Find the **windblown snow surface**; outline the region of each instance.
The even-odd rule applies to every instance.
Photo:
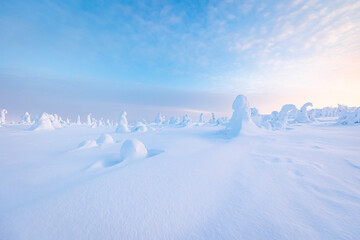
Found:
[[[226,137],[223,126],[199,126],[176,128],[161,128],[145,132],[116,132],[116,126],[97,128],[74,125],[50,131],[29,131],[26,125],[4,125],[0,129],[0,239],[6,240],[17,239],[230,239],[359,239],[360,233],[360,127],[335,124],[334,118],[324,118],[309,124],[298,123],[283,131],[270,131],[262,129],[255,133],[245,133],[233,138]],[[120,151],[125,140],[131,142],[125,151],[141,151],[146,157],[122,160]],[[113,143],[98,145],[95,141],[103,134],[107,134],[114,139]],[[78,145],[88,140],[95,143],[85,148]]]

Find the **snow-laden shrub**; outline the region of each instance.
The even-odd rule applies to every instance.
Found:
[[[229,122],[228,117],[220,117],[222,118],[218,118],[216,121],[216,125],[220,126],[224,126],[228,124]]]
[[[171,117],[169,120],[169,125],[173,126],[179,124],[180,121],[179,118],[175,117]]]
[[[300,110],[298,111],[297,112],[294,122],[303,123],[307,123],[311,122],[311,121],[308,116],[307,112],[307,108],[313,106],[313,104],[309,102],[307,103],[306,103],[302,106]]]
[[[30,129],[31,130],[37,131],[38,130],[53,130],[56,128],[53,125],[52,120],[50,119],[54,118],[53,116],[45,112],[44,113],[43,112],[39,118],[38,118],[34,124]]]
[[[63,125],[61,117],[60,117],[56,114],[52,115],[54,114],[49,114],[49,117],[54,128],[62,128],[63,126]]]
[[[142,122],[138,122],[140,121],[136,122],[132,125],[132,132],[147,132],[148,130],[147,126]]]
[[[199,123],[204,123],[203,117],[203,113],[201,113],[199,117]]]
[[[213,113],[212,112],[211,117],[209,121],[209,124],[215,124],[216,122],[215,114]]]
[[[238,95],[232,105],[233,113],[228,125],[227,125],[226,129],[228,136],[233,137],[239,135],[242,130],[248,131],[257,128],[253,122],[252,121],[251,117],[250,106],[246,96],[242,95]]]
[[[112,137],[108,134],[103,134],[105,133],[101,134],[97,140],[96,141],[97,144],[99,145],[110,144],[114,143],[114,141]]]
[[[148,153],[148,152],[144,144],[138,140],[136,139],[130,139],[128,140],[127,140],[122,144],[120,152],[120,161],[131,160],[142,159],[146,157]]]
[[[180,125],[185,126],[187,126],[191,124],[192,122],[191,118],[187,115],[189,114],[185,114],[183,117],[181,122]]]
[[[360,107],[359,107],[353,111],[349,112],[343,112],[339,118],[338,117],[337,123],[340,124],[347,125],[351,125],[360,124]]]
[[[123,133],[130,132],[128,125],[127,116],[126,118],[127,114],[124,110],[119,117],[118,125],[116,129],[116,132]]]
[[[45,112],[40,115],[40,116],[30,128],[30,130],[53,130],[57,128],[62,128],[66,123],[56,114],[49,114]]]
[[[6,114],[9,112],[5,109],[2,109],[0,113],[0,124],[5,124],[6,122]]]
[[[155,124],[160,125],[162,125],[165,121],[165,116],[164,116],[160,113],[158,113],[155,119]]]
[[[91,115],[93,114],[90,114],[92,113],[88,114],[87,119],[87,124],[88,126],[92,126],[92,120]]]
[[[28,125],[32,124],[31,117],[29,113],[27,112],[26,111],[24,115],[22,115],[21,120],[21,122],[19,123],[23,124]]]

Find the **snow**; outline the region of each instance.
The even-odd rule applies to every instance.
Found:
[[[352,111],[348,112],[344,112],[340,115],[338,120],[337,122],[338,124],[349,125],[360,124],[360,107]]]
[[[99,145],[103,145],[110,144],[114,143],[114,141],[112,137],[108,134],[103,133],[103,135],[102,133],[96,141],[97,144]]]
[[[130,132],[129,128],[128,127],[127,114],[124,110],[120,115],[118,125],[116,129],[116,132],[120,133],[129,132]]]
[[[199,123],[204,123],[203,117],[203,113],[201,113],[199,117]]]
[[[295,118],[295,122],[302,123],[306,123],[311,122],[307,113],[307,108],[313,106],[313,104],[309,102],[305,104],[301,107],[300,111],[297,111],[296,117]]]
[[[148,130],[147,126],[142,122],[137,121],[137,122],[134,123],[132,127],[131,127],[133,132],[147,132]]]
[[[21,117],[21,123],[24,124],[28,125],[32,124],[31,117],[29,113],[28,112],[24,112],[26,113]]]
[[[6,109],[2,109],[0,113],[0,124],[5,124],[6,122],[6,114],[8,113]]]
[[[158,113],[155,119],[155,123],[158,125],[160,125],[164,123],[165,121],[165,116],[164,116],[160,113]]]
[[[54,130],[55,128],[52,122],[53,119],[55,119],[53,116],[45,112],[43,113],[42,113],[40,117],[36,121],[33,126],[31,126],[30,130],[38,131],[39,130]]]
[[[121,147],[120,154],[120,161],[124,161],[137,160],[145,158],[147,156],[148,152],[144,144],[140,141],[136,139],[129,139],[125,141],[124,142]]]
[[[357,239],[360,234],[360,157],[360,139],[359,108],[340,107],[313,110],[316,121],[295,123],[294,105],[286,105],[272,117],[250,109],[250,105],[245,96],[241,95],[234,100],[232,117],[227,126],[212,124],[182,126],[178,119],[174,118],[154,131],[115,132],[118,127],[110,125],[94,126],[91,118],[91,127],[75,124],[64,124],[59,116],[43,113],[34,125],[37,130],[50,128],[54,131],[28,131],[29,126],[25,124],[3,124],[0,130],[0,239],[81,239]],[[283,127],[269,131],[256,127],[251,118],[256,118],[265,124],[277,120]],[[119,125],[128,127],[126,113],[121,115]],[[63,126],[56,129],[52,124],[55,118]]]
[[[227,135],[231,137],[234,137],[239,135],[241,131],[247,132],[252,131],[257,128],[253,122],[252,121],[251,116],[250,105],[245,95],[238,95],[232,105],[232,109],[234,110],[233,114],[226,129],[227,131]]]
[[[78,147],[78,149],[86,149],[96,147],[98,146],[97,141],[93,140],[86,140],[82,142],[81,142]]]

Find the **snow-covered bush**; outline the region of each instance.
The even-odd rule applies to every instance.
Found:
[[[175,117],[171,117],[169,120],[169,125],[173,125],[171,126],[179,124],[180,121],[179,118]]]
[[[210,124],[215,124],[216,122],[215,114],[213,113],[212,112],[211,117],[209,121]]]
[[[53,116],[45,112],[44,113],[43,112],[39,118],[38,118],[34,124],[30,129],[31,130],[37,131],[38,130],[54,130],[55,128],[52,123],[51,116]]]
[[[203,113],[201,113],[199,119],[199,123],[204,123],[203,117]]]
[[[313,106],[313,104],[309,102],[307,103],[305,103],[297,113],[295,117],[295,118],[294,122],[303,123],[307,123],[311,122],[311,121],[308,116],[307,112],[307,108]]]
[[[23,124],[28,125],[32,124],[31,118],[29,113],[27,112],[26,111],[24,115],[22,115],[21,120],[21,122],[19,123]]]
[[[165,121],[165,116],[164,116],[160,113],[158,113],[155,119],[155,124],[160,125],[162,125]]]
[[[120,152],[120,161],[130,160],[141,159],[146,157],[148,153],[148,152],[144,144],[138,140],[136,139],[127,139],[122,145]]]
[[[120,115],[118,125],[116,129],[116,133],[117,132],[121,133],[130,132],[128,125],[127,116],[126,118],[127,114],[124,110]]]
[[[191,124],[192,120],[191,119],[188,115],[189,114],[185,114],[183,117],[181,122],[180,125],[185,126],[187,126]]]
[[[228,117],[221,117],[216,120],[216,125],[223,126],[227,125],[229,122]]]
[[[140,121],[136,122],[132,125],[132,132],[147,132],[148,130],[147,126],[142,122],[138,122]]]
[[[338,118],[337,122],[338,124],[349,125],[360,124],[360,107],[359,107],[353,111],[349,112],[343,112],[339,118]]]

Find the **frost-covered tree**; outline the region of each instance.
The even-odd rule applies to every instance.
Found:
[[[342,113],[339,117],[337,121],[338,124],[349,125],[360,124],[360,106],[353,111],[343,112]]]
[[[124,133],[126,132],[130,132],[129,128],[128,127],[127,114],[124,110],[120,115],[118,125],[116,129],[116,132]]]
[[[199,123],[204,123],[203,117],[203,113],[201,113],[199,119]]]
[[[81,119],[79,114],[77,117],[77,122],[76,123],[77,125],[81,125]]]
[[[54,118],[54,116],[49,114],[45,112],[44,113],[43,112],[39,118],[38,118],[34,124],[30,129],[31,130],[37,131],[38,130],[54,130],[55,128],[53,125],[52,118]]]
[[[179,118],[175,117],[171,117],[169,120],[169,125],[174,125],[179,124],[180,121]]]
[[[27,112],[26,111],[24,115],[22,115],[21,119],[21,123],[24,124],[28,125],[31,124],[32,124],[31,118],[29,113]]]
[[[233,137],[234,137],[240,134],[240,133],[243,129],[248,130],[252,128],[256,127],[252,121],[251,119],[251,115],[249,103],[245,95],[238,95],[232,105],[233,113],[232,117],[229,122],[229,123],[226,128],[228,136]]]
[[[92,113],[90,113],[89,115],[88,113],[87,120],[87,125],[90,126],[92,125],[92,118],[91,117]]]
[[[6,122],[6,114],[9,112],[5,109],[2,109],[0,115],[0,124],[5,124]]]
[[[185,114],[182,119],[181,124],[181,125],[186,126],[188,126],[192,121],[190,117],[189,118],[188,114]]]
[[[313,104],[309,102],[307,103],[305,103],[297,113],[295,118],[295,122],[302,123],[306,123],[311,122],[311,121],[308,116],[307,112],[307,108],[313,106]]]
[[[164,123],[165,121],[165,117],[160,113],[158,113],[155,119],[155,123],[158,125],[160,125]]]
[[[215,114],[213,113],[212,112],[211,117],[209,121],[210,124],[215,124],[216,122]]]

